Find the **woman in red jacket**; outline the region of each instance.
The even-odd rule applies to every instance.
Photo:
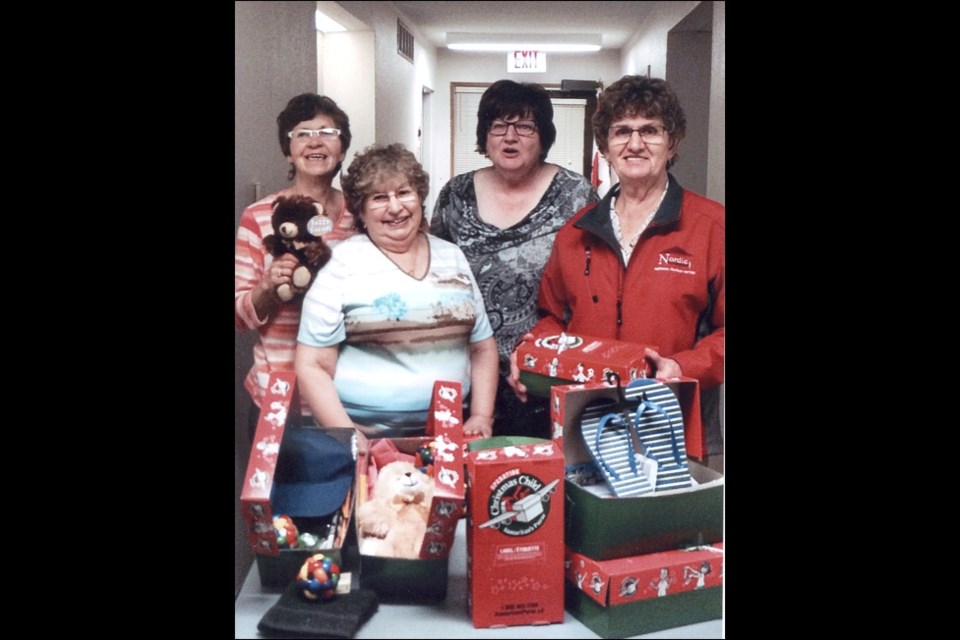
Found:
[[[656,378],[664,379],[681,375],[698,379],[704,392],[718,387],[724,381],[724,317],[725,313],[724,206],[683,188],[669,172],[685,134],[685,116],[676,96],[665,80],[627,75],[604,90],[592,122],[597,145],[620,180],[599,203],[586,206],[560,229],[541,281],[538,302],[541,318],[526,338],[563,332],[655,345],[646,352]],[[521,399],[526,397],[526,388],[520,381],[514,352],[510,382]],[[722,443],[717,432],[708,438],[708,453],[721,453]]]

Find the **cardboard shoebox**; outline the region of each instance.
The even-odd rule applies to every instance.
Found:
[[[528,387],[528,393],[549,398],[551,386],[558,384],[599,382],[608,381],[610,373],[617,373],[624,385],[637,378],[649,377],[651,369],[645,355],[645,348],[657,349],[657,346],[582,335],[561,333],[557,335],[544,335],[522,342],[517,348],[517,362],[520,373],[520,381]]]
[[[475,628],[556,623],[563,623],[563,521],[564,495],[562,451],[558,443],[547,440],[528,438],[495,437],[470,443],[467,458],[467,514],[468,610]]]
[[[351,429],[308,427],[286,427],[286,419],[296,396],[296,377],[293,371],[271,372],[267,391],[253,440],[241,496],[241,509],[248,528],[247,536],[255,555],[262,586],[283,589],[294,579],[305,561],[315,553],[322,553],[341,565],[343,572],[350,569],[341,551],[349,531],[355,496],[357,444],[355,431]],[[295,534],[287,527],[275,528],[274,517],[288,516],[295,526]]]
[[[627,637],[722,617],[723,543],[601,561],[567,550],[566,557],[566,607],[579,621],[604,638]]]
[[[678,378],[664,383],[678,398],[684,421],[684,430],[690,474],[694,482],[692,487],[629,497],[612,497],[601,477],[596,485],[583,486],[576,481],[581,470],[594,465],[580,430],[580,420],[587,404],[618,399],[617,386],[605,383],[559,385],[552,387],[551,410],[554,438],[563,448],[566,470],[565,493],[565,544],[573,551],[597,560],[605,560],[713,543],[723,539],[723,475],[691,459],[696,451],[704,451],[699,399],[699,383],[691,378]]]
[[[465,503],[462,424],[462,388],[459,382],[436,381],[434,385],[432,401],[424,436],[400,438],[370,439],[366,453],[360,457],[355,523],[360,555],[360,586],[375,591],[381,600],[395,602],[435,601],[446,599],[449,557],[453,546],[458,521],[463,515]],[[421,532],[421,522],[416,523],[418,533],[409,554],[417,557],[399,557],[392,554],[404,552],[399,534],[406,526],[380,531],[374,536],[361,528],[360,513],[366,518],[379,518],[386,505],[377,499],[378,491],[396,490],[378,482],[383,469],[393,461],[411,462],[419,473],[412,472],[418,483],[425,482],[424,475],[432,480],[429,491],[418,490],[409,502],[401,505],[398,499],[390,503],[396,510],[396,519],[388,522],[399,522],[418,513],[426,518],[426,528]],[[395,517],[387,512],[383,522]],[[427,491],[433,495],[427,500]]]

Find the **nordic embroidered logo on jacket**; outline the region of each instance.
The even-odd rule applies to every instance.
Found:
[[[658,254],[656,266],[654,268],[655,271],[667,271],[692,275],[696,274],[693,258],[682,251],[672,251],[662,252]]]

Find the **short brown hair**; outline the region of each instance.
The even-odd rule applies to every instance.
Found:
[[[344,156],[349,148],[352,138],[348,116],[331,98],[311,93],[303,93],[292,98],[277,118],[278,134],[280,144],[284,157],[290,156],[290,139],[287,135],[298,123],[311,120],[319,114],[327,115],[334,121],[336,128],[340,129],[340,139]],[[295,174],[295,169],[291,167],[288,174],[288,179],[292,180]],[[335,167],[334,176],[342,168],[342,162]]]
[[[593,129],[597,146],[604,154],[608,149],[608,132],[612,122],[625,117],[640,116],[648,118],[660,118],[669,136],[671,149],[675,147],[685,137],[686,127],[685,115],[677,97],[665,80],[634,75],[627,75],[618,80],[605,89],[599,97],[598,107],[592,118]],[[676,153],[668,163],[668,169],[679,157]]]
[[[341,177],[341,184],[349,210],[354,214],[354,223],[356,230],[365,231],[361,216],[365,199],[369,196],[377,192],[377,187],[390,177],[399,176],[406,178],[417,193],[423,209],[429,190],[429,176],[423,169],[416,156],[400,143],[387,145],[372,145],[357,153],[346,173]],[[421,225],[426,231],[427,221],[426,211],[422,213]]]

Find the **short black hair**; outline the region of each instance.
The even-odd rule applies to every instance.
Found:
[[[500,80],[490,85],[482,96],[478,107],[477,140],[476,150],[486,156],[486,146],[488,133],[493,121],[499,118],[531,116],[536,123],[540,138],[541,150],[540,161],[544,162],[556,139],[557,132],[553,122],[554,110],[549,94],[542,86],[532,83],[520,83],[510,80]]]

